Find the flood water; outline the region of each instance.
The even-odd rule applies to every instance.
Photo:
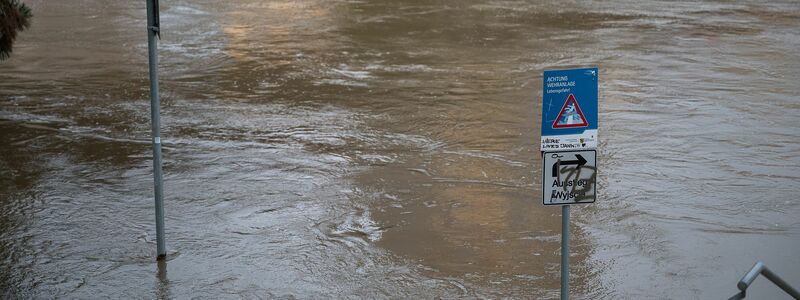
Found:
[[[758,260],[800,288],[800,89],[800,2],[646,2],[617,0],[597,3],[550,1],[276,1],[161,1],[162,38],[160,43],[166,225],[168,261],[156,264],[147,57],[144,1],[26,0],[35,13],[31,29],[20,34],[11,59],[0,63],[0,290],[5,298],[456,298],[556,298],[559,294],[560,208],[541,206],[539,139],[543,69],[599,66],[599,195],[596,203],[572,207],[571,295],[580,299],[721,299],[734,295],[738,279]],[[789,298],[761,277],[747,293],[752,298]]]

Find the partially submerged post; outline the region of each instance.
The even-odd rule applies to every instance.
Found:
[[[149,53],[149,71],[150,87],[151,109],[154,177],[155,205],[156,226],[157,240],[157,259],[163,259],[166,255],[164,231],[163,183],[162,178],[161,143],[160,138],[160,105],[158,76],[157,35],[160,37],[159,29],[158,0],[146,0],[147,12],[148,49]]]
[[[562,205],[562,229],[561,252],[561,282],[560,299],[565,300],[569,299],[569,213],[570,205]]]
[[[543,95],[540,151],[542,151],[542,200],[544,205],[562,205],[561,276],[561,300],[569,299],[569,232],[570,204],[592,203],[596,200],[597,188],[596,180],[597,176],[596,151],[598,143],[597,133],[598,117],[598,68],[585,68],[583,69],[559,70],[544,71],[543,82]]]

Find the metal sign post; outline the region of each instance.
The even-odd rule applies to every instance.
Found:
[[[544,205],[562,205],[562,230],[561,253],[561,299],[568,299],[569,289],[569,226],[570,204],[593,203],[596,198],[596,150],[591,150],[577,151],[543,152],[542,197]]]
[[[569,267],[569,221],[570,205],[562,205],[562,229],[561,252],[561,289],[560,293],[561,297],[560,299],[565,300],[569,299]]]
[[[157,259],[163,259],[166,255],[166,250],[164,232],[164,217],[163,194],[162,169],[160,132],[160,105],[158,75],[157,34],[160,38],[159,26],[158,5],[158,0],[146,0],[147,12],[148,49],[149,53],[149,71],[150,87],[153,152],[154,182],[155,200],[156,231],[157,237]]]
[[[545,71],[543,78],[543,94],[540,150],[543,158],[542,189],[543,195],[542,200],[544,205],[562,205],[561,276],[561,300],[569,299],[569,230],[570,204],[593,203],[596,198],[596,177],[597,173],[596,160],[598,113],[598,68],[593,68]]]

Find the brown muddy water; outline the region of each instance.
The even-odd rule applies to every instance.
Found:
[[[20,35],[11,59],[0,63],[0,286],[4,298],[557,298],[559,283],[560,209],[541,205],[539,141],[542,70],[583,66],[600,67],[599,194],[596,204],[573,207],[572,295],[580,299],[718,299],[733,296],[736,282],[757,259],[800,288],[800,84],[800,4],[795,1],[652,2],[616,1],[589,3],[570,1],[161,1],[162,37],[160,48],[168,261],[156,264],[144,1],[25,1],[34,9],[33,27]],[[761,277],[749,291],[752,298],[789,298]]]

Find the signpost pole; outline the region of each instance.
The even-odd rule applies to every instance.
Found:
[[[598,144],[598,68],[581,68],[562,70],[545,70],[543,75],[541,139],[540,148],[543,154],[542,195],[543,205],[562,205],[561,276],[561,300],[569,299],[569,226],[570,204],[579,204],[592,203],[596,200],[597,190],[596,178],[597,174],[597,162],[596,151]]]
[[[561,295],[560,299],[565,300],[569,299],[569,225],[570,205],[562,205],[562,230],[561,253]]]
[[[157,245],[157,259],[163,259],[166,255],[164,231],[163,183],[162,178],[161,143],[160,138],[160,103],[159,94],[158,71],[157,41],[156,36],[159,32],[159,26],[157,0],[146,0],[147,13],[149,64],[149,69],[152,129],[153,147],[154,185],[155,197],[155,209],[156,223]]]

